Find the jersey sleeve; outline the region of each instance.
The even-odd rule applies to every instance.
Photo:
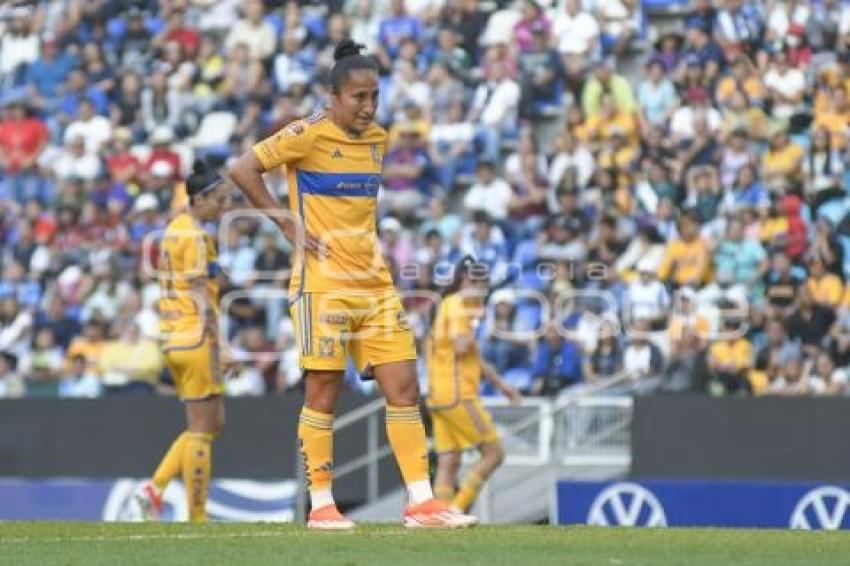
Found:
[[[252,150],[267,171],[281,166],[295,163],[307,155],[310,145],[310,133],[307,126],[303,120],[298,120],[286,126],[271,136],[257,143]]]

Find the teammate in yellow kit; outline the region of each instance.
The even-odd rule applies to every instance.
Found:
[[[486,409],[482,406],[479,395],[480,380],[482,376],[514,403],[520,400],[519,393],[502,379],[491,365],[481,359],[475,334],[483,309],[483,299],[487,292],[487,266],[475,263],[470,256],[461,261],[455,274],[455,284],[440,305],[429,336],[427,356],[429,390],[427,404],[432,418],[435,449],[438,455],[438,467],[434,490],[439,498],[450,503],[457,512],[466,512],[471,506],[484,483],[503,460],[503,450],[499,436]],[[481,457],[466,474],[459,491],[455,494],[455,483],[462,452],[475,447],[480,453]]]
[[[306,399],[300,418],[298,435],[306,465],[311,505],[308,527],[329,529],[352,528],[355,524],[339,513],[331,493],[334,409],[343,379],[347,355],[351,355],[359,370],[374,377],[386,397],[386,431],[408,491],[409,503],[402,516],[405,526],[468,526],[476,519],[451,511],[446,504],[434,498],[428,473],[427,444],[419,410],[414,337],[380,252],[376,232],[376,204],[388,134],[374,122],[378,98],[378,67],[374,60],[359,53],[363,47],[348,40],[338,44],[334,54],[336,62],[330,74],[330,106],[327,111],[290,124],[241,157],[230,170],[232,179],[254,205],[275,221],[296,250],[289,300],[300,351],[300,364],[306,373]],[[291,216],[269,193],[261,175],[280,166],[286,166]]]
[[[162,494],[171,479],[181,474],[185,485],[190,519],[193,523],[207,521],[206,504],[211,468],[211,442],[224,426],[224,410],[219,359],[217,256],[215,243],[201,224],[218,219],[228,199],[227,185],[215,171],[197,165],[187,182],[189,210],[176,216],[167,227],[160,245],[160,255],[157,267],[161,290],[159,306],[162,349],[180,398],[186,406],[187,429],[174,441],[151,479],[139,491],[137,498],[147,518],[157,518],[162,510]]]

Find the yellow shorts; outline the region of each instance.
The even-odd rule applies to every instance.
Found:
[[[223,389],[218,352],[218,345],[213,342],[208,335],[204,335],[202,341],[197,345],[164,347],[164,353],[165,361],[172,374],[179,398],[184,401],[196,401],[223,394]]]
[[[443,409],[432,409],[430,412],[432,420],[435,451],[440,453],[460,451],[498,440],[500,435],[493,424],[491,414],[482,406],[480,399],[475,399],[462,399],[454,407]]]
[[[375,294],[344,292],[314,292],[303,293],[290,304],[290,314],[293,320],[301,368],[307,370],[346,370],[346,355],[350,354],[358,371],[383,364],[417,358],[414,337],[402,304],[394,291]]]

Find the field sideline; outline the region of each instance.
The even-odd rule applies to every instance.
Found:
[[[420,564],[473,566],[498,564],[583,566],[678,565],[699,566],[740,565],[834,565],[850,563],[850,537],[844,532],[822,532],[709,529],[632,529],[531,526],[484,526],[464,531],[408,531],[396,525],[372,525],[360,527],[356,533],[314,533],[293,525],[269,524],[213,524],[200,527],[181,524],[22,523],[0,523],[0,565],[111,565],[231,564],[240,566],[269,565],[407,565]]]

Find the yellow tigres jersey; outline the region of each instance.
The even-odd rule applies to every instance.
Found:
[[[393,288],[392,279],[381,254],[376,231],[376,200],[381,180],[382,162],[386,149],[387,134],[382,128],[374,124],[359,137],[353,137],[341,129],[321,112],[306,119],[295,121],[255,146],[254,152],[267,171],[286,165],[290,207],[293,214],[300,218],[309,233],[324,240],[331,250],[328,258],[320,259],[314,254],[307,254],[306,261],[296,250],[290,293],[295,296],[302,293],[353,289],[372,291]]]
[[[472,346],[464,355],[455,353],[454,340],[458,336],[474,332],[477,325],[477,318],[472,308],[465,305],[460,294],[456,293],[447,296],[440,305],[427,343],[428,391],[428,405],[432,408],[446,408],[456,405],[460,400],[478,398],[481,373],[480,355],[477,343],[473,342]]]
[[[160,319],[160,330],[165,348],[198,345],[203,337],[203,311],[208,304],[214,313],[218,316],[218,285],[216,278],[218,270],[216,246],[211,236],[201,228],[188,212],[175,217],[168,225],[161,242],[158,268],[161,296],[159,301]],[[205,297],[195,298],[191,294],[191,279],[202,276],[207,278]],[[207,304],[199,304],[203,300]]]

